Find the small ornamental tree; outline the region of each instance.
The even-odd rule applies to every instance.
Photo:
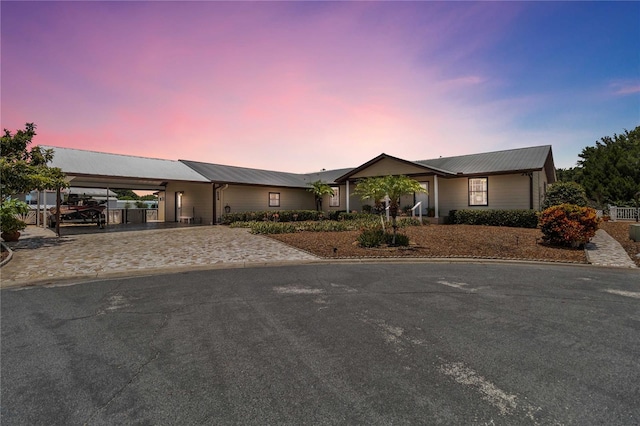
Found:
[[[328,184],[319,180],[311,183],[311,188],[308,188],[308,191],[313,193],[315,198],[316,210],[321,212],[322,208],[322,200],[323,196],[328,195],[333,196],[334,192],[332,188]]]
[[[543,240],[546,244],[575,247],[581,247],[589,241],[595,234],[598,228],[599,219],[594,209],[570,204],[560,204],[562,205],[553,206],[545,210],[541,213],[539,223],[543,236]]]
[[[584,188],[576,182],[569,181],[567,182],[557,182],[551,185],[546,193],[543,205],[543,209],[549,208],[549,207],[562,204],[571,204],[579,206],[587,206],[587,197]]]
[[[380,200],[386,195],[389,199],[389,213],[392,219],[393,235],[391,239],[391,245],[396,245],[397,229],[397,217],[399,210],[400,197],[413,193],[426,192],[426,190],[415,180],[403,175],[394,176],[389,174],[389,176],[369,178],[364,179],[358,183],[355,189],[355,194],[360,195],[362,199],[369,199]]]

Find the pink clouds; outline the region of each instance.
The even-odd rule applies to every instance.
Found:
[[[16,129],[29,120],[38,123],[37,143],[174,159],[180,158],[299,172],[357,165],[384,151],[403,158],[418,159],[441,155],[453,155],[505,147],[513,141],[511,123],[517,115],[526,114],[545,95],[520,94],[495,96],[511,83],[479,55],[500,40],[527,6],[519,4],[416,2],[310,2],[227,3],[223,2],[67,2],[9,4],[3,3],[2,126]],[[12,21],[21,14],[34,17],[20,27]]]

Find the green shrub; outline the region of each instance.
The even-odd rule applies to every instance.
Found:
[[[221,223],[227,225],[237,222],[266,221],[292,222],[312,220],[319,220],[321,212],[313,210],[269,210],[265,211],[254,211],[227,213],[223,214],[221,218]]]
[[[386,242],[385,236],[385,232],[380,228],[375,228],[373,229],[364,229],[358,237],[357,241],[361,247],[370,248],[376,247],[380,246],[383,242]]]
[[[380,227],[373,227],[368,229],[363,229],[357,240],[360,246],[366,248],[371,248],[378,247],[383,244],[386,244],[390,246],[393,244],[393,234],[390,232],[386,232]],[[396,238],[395,246],[409,246],[409,237],[403,234],[397,233]]]
[[[478,225],[499,226],[529,228],[536,228],[538,224],[538,215],[536,211],[532,210],[452,210],[449,217],[450,223],[459,224]]]
[[[276,222],[264,221],[262,222],[252,222],[250,226],[250,232],[253,234],[274,234],[293,233],[297,231],[296,225],[290,222]]]
[[[561,204],[563,205],[553,206],[543,211],[540,216],[540,226],[543,236],[543,240],[546,244],[576,247],[581,247],[593,237],[598,227],[599,220],[594,209],[570,204]]]
[[[556,182],[549,186],[543,202],[543,210],[552,206],[564,204],[569,204],[581,206],[587,206],[587,197],[584,189],[580,184],[570,181],[565,182]]]

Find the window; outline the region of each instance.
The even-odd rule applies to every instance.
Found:
[[[280,207],[280,193],[278,192],[269,192],[269,207]]]
[[[469,206],[488,206],[488,178],[469,178]]]
[[[330,207],[339,207],[340,205],[340,196],[339,187],[330,187],[333,191],[333,196],[330,196],[330,201],[329,203]]]

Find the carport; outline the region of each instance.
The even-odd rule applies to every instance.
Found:
[[[65,174],[70,185],[75,187],[100,188],[108,191],[114,189],[125,189],[158,192],[158,223],[175,224],[182,222],[189,224],[200,223],[215,223],[211,212],[215,211],[214,206],[215,201],[213,196],[214,186],[209,180],[179,161],[122,155],[65,148],[44,146],[43,148],[53,150],[54,156],[50,166],[60,168]],[[107,208],[106,220],[108,227],[115,226],[110,223],[110,213]]]

